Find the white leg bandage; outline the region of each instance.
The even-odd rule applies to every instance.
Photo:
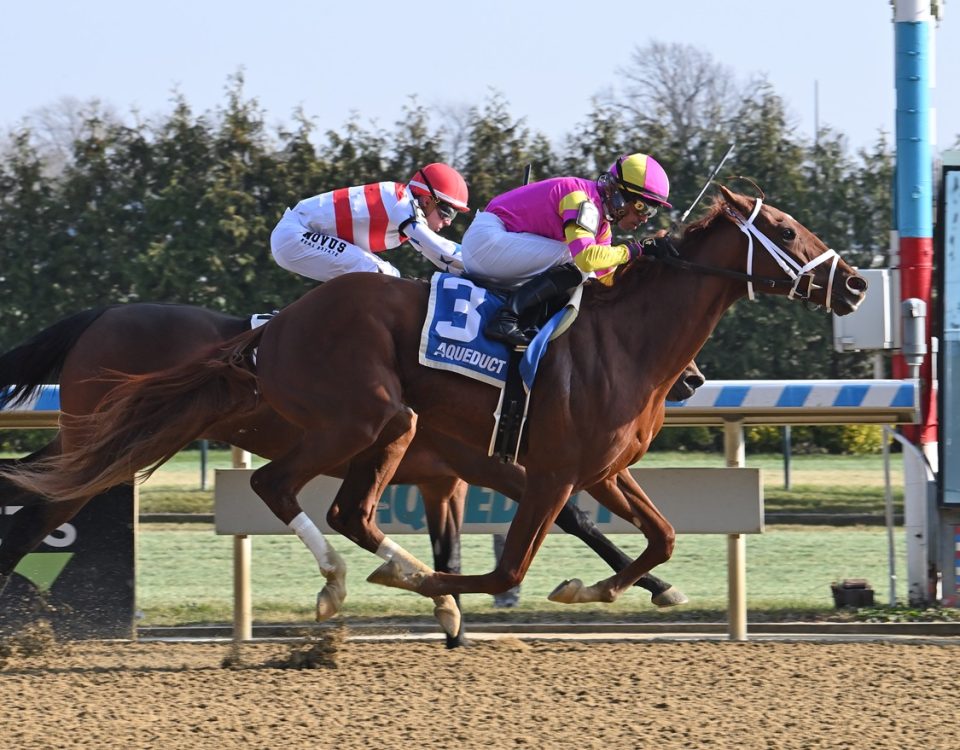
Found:
[[[335,565],[331,561],[329,553],[331,548],[322,533],[305,513],[301,511],[288,525],[314,555],[322,572],[328,573],[335,569]]]
[[[414,573],[433,573],[432,569],[414,557],[408,552],[388,537],[385,536],[377,550],[376,555],[387,562],[393,561],[397,564],[404,575],[410,575]]]
[[[395,556],[397,550],[401,548],[392,540],[388,537],[384,536],[383,540],[376,551],[376,555],[382,559],[388,562]]]
[[[415,591],[424,577],[435,573],[432,569],[387,537],[384,537],[375,554],[386,562],[366,579],[374,583]],[[456,636],[460,632],[461,617],[459,609],[452,595],[431,596],[435,604],[434,613],[444,631],[451,636]]]

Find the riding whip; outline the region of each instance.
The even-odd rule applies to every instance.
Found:
[[[686,211],[682,214],[678,223],[682,225],[686,220],[688,216],[701,199],[712,182],[723,166],[726,161],[729,157],[734,149],[735,145],[735,140],[730,145],[722,158],[713,170],[700,192]]]

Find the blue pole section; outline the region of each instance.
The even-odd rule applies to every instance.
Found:
[[[932,237],[932,176],[930,60],[931,44],[931,24],[928,13],[925,21],[895,23],[896,62],[895,67],[896,97],[897,101],[896,128],[897,165],[896,171],[897,227],[901,237]]]

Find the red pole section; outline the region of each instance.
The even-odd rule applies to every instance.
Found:
[[[933,312],[930,304],[933,273],[933,241],[931,237],[901,237],[899,242],[901,299],[917,298],[927,302],[927,315],[925,323],[925,335],[930,341]],[[904,436],[914,444],[934,443],[938,440],[936,394],[933,388],[932,365],[932,352],[924,360],[919,373],[921,388],[920,400],[921,420],[918,425],[907,425],[902,428]],[[893,375],[897,378],[906,378],[911,375],[902,355],[898,354],[893,359]]]

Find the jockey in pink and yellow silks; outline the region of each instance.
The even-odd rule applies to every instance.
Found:
[[[523,310],[577,286],[591,273],[604,278],[613,267],[625,263],[641,253],[638,243],[611,245],[613,221],[621,231],[633,232],[654,215],[659,207],[670,208],[668,176],[658,162],[644,153],[619,157],[611,168],[594,181],[573,177],[554,178],[517,188],[492,199],[484,211],[479,212],[463,238],[462,253],[465,272],[472,276],[506,286],[521,283],[483,332],[489,337],[520,348],[530,340],[519,328],[518,319]]]
[[[587,273],[609,268],[626,261],[621,248],[611,249],[611,226],[602,213],[602,200],[598,192],[595,181],[572,177],[562,177],[542,181],[513,190],[494,198],[484,211],[499,218],[507,232],[526,233],[563,242],[577,267]]]

